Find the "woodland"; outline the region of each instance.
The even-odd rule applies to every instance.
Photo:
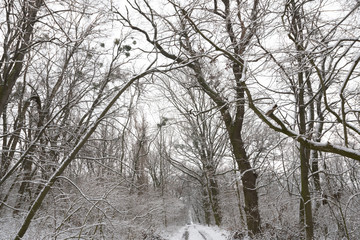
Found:
[[[164,232],[195,222],[200,225],[218,227],[229,232],[227,239],[359,239],[360,230],[360,0],[354,0],[100,0],[2,0],[0,7],[0,239],[88,239],[165,240]]]

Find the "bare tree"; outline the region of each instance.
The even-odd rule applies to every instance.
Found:
[[[0,80],[0,115],[5,111],[8,99],[17,81],[21,74],[27,54],[28,54],[36,42],[33,41],[33,37],[35,25],[39,20],[38,12],[44,5],[44,0],[37,0],[35,1],[5,1],[2,14],[6,23],[1,25],[3,42],[3,49],[0,64],[0,71],[1,75]]]
[[[134,24],[128,16],[117,11],[121,21],[128,26],[144,35],[148,42],[152,44],[162,55],[179,64],[186,63],[193,72],[195,81],[188,83],[202,89],[212,100],[220,112],[228,133],[235,159],[242,174],[241,178],[244,187],[245,205],[247,220],[247,226],[251,234],[256,234],[260,232],[260,216],[258,206],[258,197],[256,187],[257,175],[250,162],[245,150],[245,146],[242,137],[242,129],[245,110],[245,89],[241,86],[246,77],[245,72],[246,66],[244,57],[251,45],[251,41],[258,26],[260,11],[259,1],[253,1],[250,10],[244,9],[242,4],[238,2],[233,6],[230,2],[224,0],[222,7],[202,3],[199,7],[190,3],[181,4],[173,1],[168,2],[174,9],[174,18],[177,22],[171,22],[169,18],[161,16],[148,2],[144,1],[146,11],[137,3],[128,3],[151,25],[152,29],[142,28]],[[227,92],[219,90],[220,85],[207,76],[206,64],[214,63],[217,57],[225,54],[231,70],[231,81],[223,85]],[[218,38],[211,34],[212,30],[219,30],[218,25],[212,25],[218,21],[221,27],[226,33],[223,38]],[[166,26],[163,31],[157,27],[161,24]],[[232,99],[227,99],[226,94]],[[226,77],[222,76],[225,82]]]
[[[216,108],[204,92],[198,89],[190,89],[186,87],[187,81],[179,77],[183,74],[174,72],[172,75],[175,81],[162,79],[160,87],[164,96],[173,105],[180,115],[176,117],[176,127],[179,128],[177,136],[180,137],[176,144],[171,161],[174,167],[193,178],[200,184],[203,197],[202,199],[205,221],[206,224],[210,224],[212,215],[216,225],[221,225],[222,217],[220,206],[221,197],[217,177],[218,168],[221,164],[227,147],[226,133],[223,129],[221,120],[216,112]]]
[[[309,109],[316,100],[317,106],[318,117],[315,122],[320,130],[315,130],[321,134],[327,131],[335,131],[337,136],[333,138],[328,137],[326,142],[323,137],[321,143],[319,136],[315,139],[309,139],[307,134],[302,134],[287,125],[288,121],[282,117],[277,117],[279,111],[269,117],[275,122],[273,124],[255,104],[256,99],[252,99],[251,92],[244,81],[243,85],[249,97],[249,105],[264,122],[273,129],[295,139],[306,147],[313,150],[333,153],[359,161],[360,157],[356,144],[349,144],[349,137],[354,137],[354,142],[357,142],[356,137],[359,133],[358,128],[352,123],[357,122],[357,109],[353,109],[351,102],[353,101],[356,90],[352,86],[356,85],[357,78],[358,74],[355,70],[359,63],[359,59],[355,52],[358,44],[358,37],[354,26],[350,24],[345,27],[355,31],[348,36],[342,34],[341,27],[348,22],[360,6],[358,3],[353,5],[346,5],[351,9],[334,19],[334,24],[330,25],[326,28],[322,25],[323,21],[329,22],[326,18],[320,22],[315,20],[315,25],[308,27],[311,22],[305,21],[306,14],[302,12],[303,28],[307,30],[312,29],[304,36],[307,43],[302,50],[300,44],[296,45],[303,54],[307,69],[302,69],[305,80],[311,78],[312,86],[317,88],[311,90],[314,97],[307,99],[303,106]],[[284,62],[269,51],[266,51],[276,64],[280,65],[280,70],[285,74],[286,78],[290,77],[291,70],[298,72],[298,68],[289,70]],[[303,1],[297,6],[301,8],[306,3],[318,12],[322,12],[326,5],[312,3],[307,1]],[[306,84],[310,81],[304,81],[304,89],[310,90]],[[291,16],[295,16],[294,11]],[[334,90],[338,88],[340,92]],[[290,35],[291,39],[295,37]],[[300,39],[292,39],[296,41]],[[279,107],[283,107],[281,103]],[[310,15],[314,17],[317,15]]]
[[[139,56],[131,48],[137,43],[125,34],[110,43],[103,43],[106,32],[102,28],[108,22],[106,10],[97,5],[71,1],[61,1],[59,6],[56,1],[45,5],[40,1],[6,1],[4,10],[7,25],[0,25],[9,33],[5,36],[3,58],[1,65],[2,78],[9,82],[4,85],[1,79],[1,107],[8,106],[2,113],[3,122],[1,162],[2,170],[0,185],[2,190],[1,207],[5,206],[17,212],[22,211],[27,214],[16,238],[22,238],[53,185],[62,188],[55,184],[68,166],[77,164],[73,161],[82,155],[81,148],[92,143],[89,139],[103,120],[111,115],[110,110],[121,96],[124,101],[120,108],[128,105],[128,98],[123,96],[124,92],[145,76],[157,71],[151,62],[141,70],[129,71],[133,60]],[[16,86],[16,92],[11,96],[12,87],[20,75],[24,81]],[[43,26],[35,30],[34,24],[40,17]],[[23,9],[19,14],[15,14],[15,9]],[[45,8],[39,12],[40,5]],[[11,26],[20,23],[18,27]],[[23,65],[27,67],[22,70]]]
[[[132,162],[133,171],[131,179],[131,185],[132,183],[131,189],[136,188],[138,194],[142,194],[147,188],[148,183],[147,176],[145,171],[145,167],[148,163],[149,147],[149,140],[148,125],[143,115],[140,121],[136,120],[135,119],[136,140],[133,151]]]
[[[358,8],[358,4],[336,22],[327,28],[322,25],[328,16],[322,17],[324,7],[323,2],[315,4],[305,1],[286,1],[285,8],[281,20],[288,38],[293,45],[287,44],[280,55],[271,47],[267,45],[265,40],[258,38],[260,46],[273,62],[278,66],[281,76],[286,82],[288,90],[267,88],[269,93],[279,93],[292,95],[287,103],[280,97],[274,99],[277,103],[271,112],[264,114],[276,122],[277,126],[272,125],[256,108],[254,104],[256,100],[251,98],[250,91],[248,91],[250,106],[260,117],[274,129],[298,140],[300,153],[301,187],[300,220],[306,231],[306,239],[314,239],[314,228],[311,199],[309,185],[309,171],[312,167],[315,189],[321,193],[318,161],[319,157],[319,151],[332,152],[358,160],[356,143],[349,147],[347,128],[352,129],[353,133],[358,134],[358,129],[351,124],[355,118],[344,107],[352,101],[351,94],[347,95],[348,100],[343,93],[347,87],[354,69],[358,62],[355,56],[355,62],[350,68],[347,63],[341,63],[346,55],[352,56],[354,54],[352,49],[356,43],[356,39],[339,40],[337,35],[339,31],[339,26]],[[320,143],[325,133],[334,130],[339,133],[338,138],[329,139],[325,144]],[[348,47],[342,51],[337,46],[339,41],[348,41]],[[343,139],[344,147],[333,145],[330,141],[338,142]],[[341,89],[338,98],[333,91],[336,87]],[[288,113],[295,109],[294,115],[290,117]],[[347,70],[348,74],[343,75],[343,71]],[[288,53],[288,58],[282,57]],[[343,77],[345,81],[339,81]],[[331,101],[328,96],[332,96]],[[343,130],[338,129],[342,126]],[[355,136],[353,140],[357,141]],[[334,110],[338,106],[338,110]],[[310,149],[313,149],[311,154]]]

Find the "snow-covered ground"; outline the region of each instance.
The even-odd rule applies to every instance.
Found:
[[[211,226],[211,227],[195,224],[190,224],[181,228],[174,232],[169,234],[165,234],[163,237],[169,240],[225,240],[228,238],[229,234],[230,233],[225,230],[221,229],[217,227]]]
[[[165,230],[161,231],[160,235],[162,239],[169,240],[227,240],[230,234],[230,232],[220,228],[216,226],[207,226],[196,224],[189,222],[188,225],[182,226],[172,226]],[[13,239],[21,224],[21,221],[11,217],[0,219],[0,240],[4,240]],[[53,229],[50,228],[43,225],[39,228],[40,224],[35,222],[29,230],[23,240],[35,240],[55,239],[53,235]],[[59,236],[56,239],[71,239],[67,237],[65,235]],[[126,237],[124,238],[108,238],[111,239],[127,239]],[[152,239],[158,239],[156,238],[149,238]],[[89,239],[87,238],[81,238],[84,239]]]

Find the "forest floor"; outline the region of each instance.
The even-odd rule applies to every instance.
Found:
[[[189,223],[184,226],[170,227],[165,230],[163,230],[159,237],[161,236],[161,239],[172,240],[225,240],[229,239],[230,232],[224,229],[222,229],[216,226],[207,226]],[[10,218],[6,218],[0,219],[0,240],[8,240],[13,238],[17,231],[21,222],[17,219],[9,217]],[[40,226],[39,224],[35,223],[29,230],[24,240],[33,240],[55,239],[53,235],[51,233],[53,229],[48,228],[44,225]],[[56,239],[70,239],[69,234],[65,234],[63,235],[58,235]],[[108,239],[118,239],[113,236]],[[84,237],[86,238],[81,239],[94,239]],[[120,239],[125,239],[123,238],[117,238]]]
[[[180,228],[176,231],[166,236],[162,236],[166,239],[171,240],[224,240],[228,239],[229,232],[226,231],[217,227],[211,227],[195,224],[190,224]]]

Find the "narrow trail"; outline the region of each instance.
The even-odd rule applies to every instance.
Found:
[[[213,238],[207,232],[203,230],[199,230],[197,227],[197,225],[190,225],[185,228],[183,233],[182,236],[182,240],[213,240]]]
[[[166,239],[173,240],[224,240],[228,239],[229,234],[230,233],[225,230],[215,226],[206,226],[199,224],[194,224],[193,222],[192,213],[190,209],[189,211],[188,220],[186,225],[177,229],[173,234],[167,237],[166,238]]]
[[[205,239],[203,240],[213,240],[206,232],[202,231],[199,230],[200,235]]]

